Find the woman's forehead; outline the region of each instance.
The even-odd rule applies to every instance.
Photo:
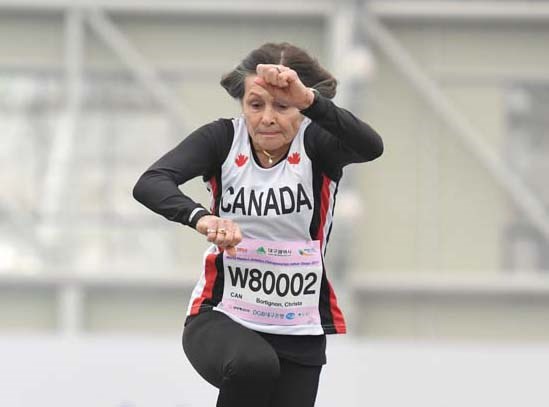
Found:
[[[258,76],[256,75],[248,75],[245,80],[244,97],[246,97],[251,94],[255,94],[261,97],[266,98],[272,98],[272,97],[269,92],[268,92],[262,87],[254,82],[254,79]]]

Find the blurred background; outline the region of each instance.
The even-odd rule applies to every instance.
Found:
[[[328,363],[323,373],[317,405],[377,406],[549,406],[545,380],[549,373],[549,112],[549,1],[284,0],[274,1],[136,1],[0,0],[0,361],[0,405],[9,407],[52,406],[118,407],[215,405],[215,390],[196,375],[181,351],[180,336],[190,292],[199,276],[205,239],[189,228],[165,220],[134,201],[130,193],[138,177],[153,162],[197,127],[218,118],[239,115],[239,107],[218,84],[221,75],[231,70],[250,51],[267,41],[289,41],[308,50],[341,81],[335,103],[352,111],[372,125],[384,137],[385,155],[371,163],[347,168],[340,187],[327,259],[329,272],[348,322],[349,335],[329,338]],[[200,178],[181,187],[208,207],[208,193]]]

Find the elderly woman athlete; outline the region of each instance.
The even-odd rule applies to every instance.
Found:
[[[287,43],[268,43],[253,51],[232,71],[222,78],[221,84],[231,96],[241,102],[242,116],[232,119],[221,119],[200,127],[150,167],[140,178],[134,188],[134,197],[150,209],[173,221],[190,226],[206,237],[213,245],[205,252],[202,274],[192,293],[183,335],[183,348],[191,364],[203,378],[219,389],[217,407],[306,407],[314,405],[322,366],[326,363],[326,334],[346,333],[345,323],[324,266],[324,257],[334,214],[335,197],[344,165],[374,160],[383,153],[383,143],[378,134],[368,125],[331,101],[336,91],[336,79],[302,49]],[[211,194],[211,204],[208,210],[181,192],[178,186],[197,176],[202,176]]]

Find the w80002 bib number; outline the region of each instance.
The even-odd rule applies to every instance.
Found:
[[[275,293],[280,297],[284,297],[290,294],[294,296],[305,295],[313,295],[317,292],[312,288],[316,283],[319,277],[313,271],[306,274],[296,273],[291,276],[285,273],[275,273],[269,270],[263,271],[256,268],[246,268],[234,267],[228,266],[229,276],[233,287],[248,288],[253,292],[257,292],[261,291],[268,295]]]

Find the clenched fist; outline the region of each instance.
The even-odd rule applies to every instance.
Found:
[[[257,76],[253,81],[262,87],[270,93],[274,99],[293,107],[303,110],[310,106],[314,100],[314,95],[313,91],[302,83],[297,73],[293,70],[283,65],[265,64],[258,64],[256,68]]]
[[[206,215],[199,219],[196,225],[196,230],[200,233],[206,236],[208,241],[226,250],[229,255],[234,256],[236,255],[236,246],[242,241],[242,235],[238,224],[229,219],[225,219],[212,215]]]

